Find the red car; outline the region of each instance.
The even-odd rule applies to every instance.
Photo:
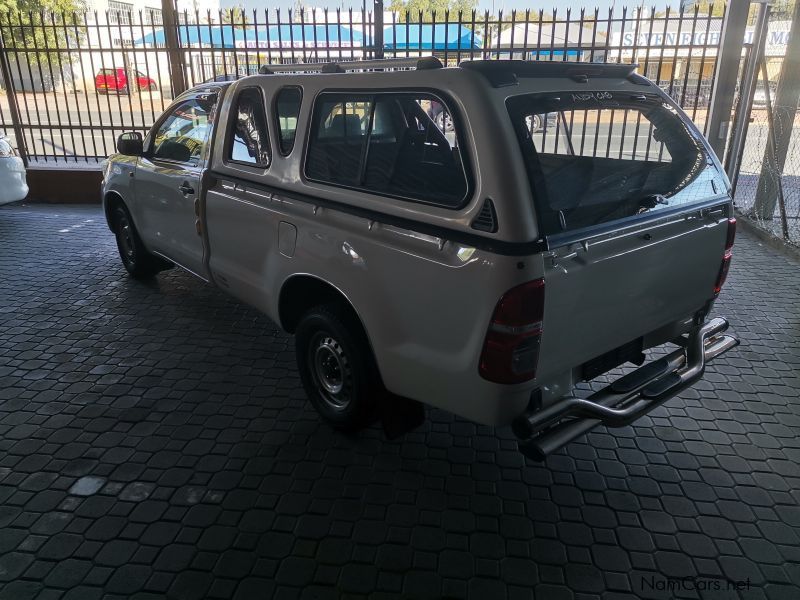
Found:
[[[95,77],[95,86],[98,93],[107,93],[111,91],[125,94],[130,93],[132,84],[135,90],[158,90],[157,85],[153,79],[135,70],[126,70],[123,68],[115,68],[113,69],[101,69]]]

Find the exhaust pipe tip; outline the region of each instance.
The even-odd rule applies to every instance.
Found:
[[[525,456],[537,462],[542,462],[546,459],[547,455],[537,443],[533,442],[523,443],[525,442],[518,442],[518,450]]]
[[[512,422],[511,426],[513,434],[520,440],[526,440],[534,435],[535,431],[534,428],[528,419],[528,414],[526,413],[515,418]]]

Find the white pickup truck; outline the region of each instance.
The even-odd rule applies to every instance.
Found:
[[[391,434],[419,424],[425,403],[488,425],[512,424],[524,454],[540,459],[601,423],[613,426],[630,423],[700,379],[708,361],[736,345],[723,318],[708,318],[727,274],[735,231],[729,184],[714,154],[694,125],[664,92],[627,65],[472,60],[450,69],[431,59],[265,67],[258,76],[199,86],[179,96],[147,134],[124,133],[104,172],[103,203],[125,267],[135,277],[149,277],[175,264],[260,310],[296,337],[297,363],[307,395],[323,417],[335,427],[356,429],[380,417]],[[627,362],[640,366],[593,395],[578,397],[575,387]],[[646,363],[645,350],[670,342],[672,351]]]

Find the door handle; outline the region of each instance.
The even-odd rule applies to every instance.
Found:
[[[183,182],[178,188],[184,195],[187,195],[194,194],[195,191],[193,187],[187,182]]]

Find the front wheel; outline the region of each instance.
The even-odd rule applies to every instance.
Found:
[[[130,275],[137,279],[145,279],[153,276],[163,269],[162,261],[147,251],[142,242],[127,210],[124,206],[116,206],[113,211],[114,230],[119,254],[124,266]]]
[[[361,325],[353,315],[338,305],[322,305],[311,309],[302,318],[295,332],[296,357],[301,379],[308,398],[322,417],[336,429],[355,431],[369,424],[375,416],[378,399],[382,389],[373,357]]]

